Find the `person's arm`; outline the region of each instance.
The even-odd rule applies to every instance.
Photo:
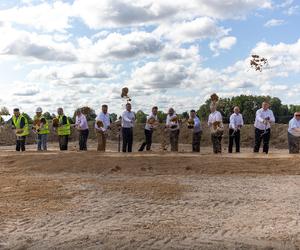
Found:
[[[230,117],[230,124],[231,128],[235,130],[236,128],[234,119],[234,115],[232,114]]]
[[[208,118],[208,126],[211,127],[213,123],[212,120],[212,115],[210,114]]]
[[[107,125],[106,123],[107,129],[109,129],[110,131],[111,127],[112,121],[110,116],[108,113]]]
[[[242,114],[240,114],[241,118],[241,127],[244,126],[244,122]]]
[[[218,112],[217,115],[217,121],[222,122],[223,120],[222,116],[220,112]]]
[[[23,129],[25,126],[25,119],[26,118],[22,117],[20,123],[20,129]]]
[[[200,120],[198,119],[194,119],[194,127],[196,128],[200,128]]]
[[[83,119],[80,119],[80,121],[79,125],[81,128],[86,126],[87,125],[87,121],[86,116],[83,115]]]
[[[130,120],[125,112],[124,112],[122,116],[122,119],[126,122],[132,123],[130,122],[132,122],[131,119]]]
[[[256,115],[256,120],[262,123],[264,122],[264,120],[261,116],[261,112],[262,114],[261,110],[257,110]]]
[[[274,123],[275,123],[275,118],[272,110],[269,111],[270,114],[269,119],[270,117],[269,122]]]

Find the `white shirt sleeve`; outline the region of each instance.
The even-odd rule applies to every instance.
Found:
[[[261,116],[262,111],[261,110],[260,108],[258,111],[257,109],[256,116],[256,120],[262,123],[264,120]]]
[[[128,118],[127,113],[128,112],[124,112],[122,116],[122,119],[125,121],[130,123],[131,121],[132,120]]]
[[[232,129],[236,129],[234,115],[233,113],[230,117],[230,126]]]
[[[242,114],[240,114],[241,120],[241,124],[239,125],[244,126],[244,122]]]
[[[275,118],[272,110],[269,110],[270,114],[270,122],[275,123]]]
[[[166,125],[171,125],[170,122],[170,116],[168,115],[166,119]]]

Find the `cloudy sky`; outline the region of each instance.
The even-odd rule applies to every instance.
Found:
[[[0,0],[0,106],[19,107],[24,111],[32,114],[37,106],[43,107],[44,111],[54,112],[60,105],[69,113],[79,106],[88,105],[99,111],[101,103],[108,103],[111,112],[120,112],[124,103],[120,98],[121,88],[125,86],[129,87],[134,110],[142,109],[146,112],[156,103],[163,111],[172,106],[179,112],[198,107],[208,98],[211,93],[216,92],[222,97],[244,94],[267,95],[278,96],[286,104],[300,104],[300,34],[298,26],[300,22],[300,0],[163,0],[67,0],[63,1],[27,0]],[[250,68],[249,62],[252,52],[269,59],[269,66],[261,73]]]

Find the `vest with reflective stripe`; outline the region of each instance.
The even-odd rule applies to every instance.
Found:
[[[66,117],[67,121],[67,124],[63,125],[61,125],[63,121],[63,116],[65,115],[60,115],[59,117],[58,115],[59,123],[61,126],[58,127],[57,130],[58,135],[70,135],[71,133],[71,128],[70,123],[68,117]]]
[[[12,118],[14,125],[16,129],[22,129],[23,131],[22,133],[18,133],[18,136],[26,136],[30,134],[29,132],[29,128],[28,121],[25,116],[24,116],[20,114],[18,118],[14,115]],[[20,128],[21,123],[21,119],[24,118],[25,122],[25,124],[23,128]]]
[[[44,118],[46,122],[46,124],[43,124],[43,127],[39,129],[38,135],[39,134],[49,134],[49,132],[50,134],[48,121],[43,115],[39,117],[35,116],[34,115],[34,120],[40,120]]]

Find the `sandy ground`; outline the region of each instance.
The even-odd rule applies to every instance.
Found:
[[[212,155],[209,148],[203,148],[201,154],[187,153],[191,146],[181,145],[181,153],[176,154],[155,152],[125,154],[113,152],[118,147],[110,142],[109,152],[101,154],[92,150],[85,152],[77,152],[73,143],[70,152],[58,152],[56,145],[52,145],[47,153],[35,153],[33,144],[26,153],[16,153],[9,147],[1,147],[0,155],[0,249],[300,249],[300,155],[292,156],[285,151],[274,150],[268,155],[254,154],[248,149],[239,154]]]

